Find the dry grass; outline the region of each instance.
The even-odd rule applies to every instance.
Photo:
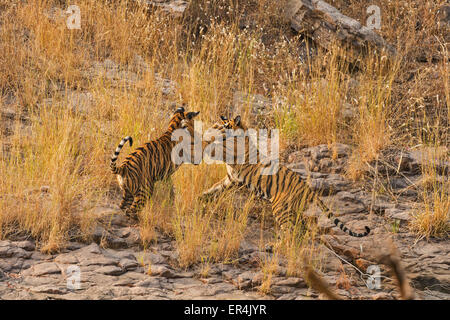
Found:
[[[319,246],[319,231],[316,222],[312,219],[305,220],[304,222],[298,221],[292,230],[281,232],[276,236],[279,238],[274,249],[275,253],[286,258],[286,271],[287,275],[292,276],[301,277],[305,263],[314,267],[320,269],[321,265],[322,253]],[[307,204],[302,204],[301,209],[305,208]]]
[[[387,63],[374,57],[374,60],[369,62],[363,76],[359,79],[360,83],[356,94],[356,98],[358,114],[356,118],[356,124],[353,131],[353,136],[357,146],[353,152],[347,171],[348,176],[355,180],[360,179],[367,168],[365,164],[378,159],[381,151],[387,147],[395,145],[395,136],[394,131],[390,126],[396,119],[399,115],[391,110],[392,103],[391,99],[393,83],[399,72],[399,61],[391,62],[389,72],[386,74]]]
[[[165,130],[171,102],[186,102],[190,108],[201,111],[200,118],[208,126],[230,105],[235,91],[263,94],[279,102],[262,124],[280,129],[282,146],[342,142],[352,144],[355,150],[349,170],[350,177],[361,178],[363,163],[376,159],[379,151],[392,144],[410,146],[432,140],[439,145],[448,144],[449,105],[448,52],[445,29],[436,28],[436,10],[444,1],[410,1],[406,4],[395,1],[379,0],[383,16],[381,34],[399,47],[399,59],[389,66],[372,55],[363,61],[361,70],[353,74],[343,58],[346,52],[338,48],[299,60],[301,38],[292,34],[281,13],[282,3],[275,7],[271,1],[248,1],[250,8],[243,21],[237,12],[247,10],[245,5],[229,16],[222,10],[216,11],[204,30],[190,37],[183,26],[190,20],[181,21],[159,11],[148,12],[141,6],[128,6],[126,1],[77,0],[82,15],[81,30],[67,30],[63,13],[69,4],[62,1],[0,1],[0,105],[2,112],[0,139],[0,239],[24,232],[38,240],[43,251],[60,250],[69,239],[89,237],[94,221],[86,212],[101,201],[118,202],[116,181],[109,171],[108,162],[110,155],[123,136],[132,135],[137,145],[156,137]],[[205,204],[197,200],[197,195],[225,175],[223,166],[184,166],[174,175],[175,198],[173,204],[164,197],[171,186],[162,186],[141,215],[141,235],[144,242],[157,241],[156,230],[175,237],[180,255],[179,264],[184,267],[199,262],[232,261],[245,234],[248,213],[255,204],[251,198],[236,209],[233,193],[226,193],[213,203]],[[305,241],[289,240],[278,252],[288,257],[290,274],[297,274],[304,256],[313,256],[315,234],[311,230]],[[426,234],[434,234],[448,209],[448,194],[436,191],[424,201],[430,204],[428,212],[438,212],[439,218],[428,213],[426,225],[433,226]],[[331,1],[345,13],[365,23],[365,1]],[[163,96],[160,78],[173,80],[177,88]],[[261,291],[270,291],[271,262],[267,262],[267,276]],[[86,107],[74,102],[74,97],[87,97]],[[250,116],[250,108],[243,108],[243,118],[247,123]],[[355,110],[350,118],[343,115],[343,107]],[[419,55],[424,55],[426,62],[416,62]],[[201,17],[211,17],[207,14],[196,12]],[[242,23],[250,28],[241,30]]]
[[[222,167],[218,167],[215,171],[208,165],[201,165],[200,168],[193,168],[179,172],[174,179],[180,188],[179,196],[176,207],[176,213],[172,219],[173,233],[177,242],[180,266],[186,267],[194,263],[201,262],[211,263],[220,261],[231,262],[236,256],[245,233],[249,211],[254,205],[254,199],[250,198],[238,204],[233,199],[234,189],[219,195],[213,201],[205,203],[197,199],[197,195],[205,189],[212,177],[217,176],[221,178],[225,173]],[[192,189],[191,181],[197,181],[199,186],[204,186],[199,190]]]
[[[278,267],[278,255],[274,254],[275,255],[265,257],[261,262],[260,260],[260,265],[262,276],[261,283],[258,288],[258,291],[263,294],[270,294],[271,290],[272,282],[272,278],[277,275]]]
[[[46,239],[44,249],[57,249],[64,239],[71,236],[70,232],[72,228],[78,226],[88,231],[92,219],[85,214],[102,194],[95,188],[95,177],[89,174],[87,167],[91,165],[93,160],[81,155],[91,151],[82,149],[88,147],[80,134],[83,126],[83,120],[69,115],[69,111],[63,110],[53,111],[52,106],[30,113],[30,117],[35,119],[31,127],[31,137],[23,137],[21,132],[16,132],[11,136],[12,144],[7,158],[0,162],[0,171],[2,176],[1,189],[1,203],[0,230],[3,236],[13,233],[19,230],[28,231],[33,237]]]
[[[443,176],[439,176],[437,164],[443,159],[449,158],[445,152],[442,154],[441,148],[428,148],[428,152],[424,152],[423,161],[424,165],[422,169],[422,204],[414,210],[413,219],[410,223],[410,229],[420,237],[428,239],[431,237],[448,239],[450,232],[450,182]]]

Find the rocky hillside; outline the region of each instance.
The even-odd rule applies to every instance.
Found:
[[[210,263],[206,270],[204,265],[195,265],[188,268],[180,268],[177,263],[178,255],[176,240],[158,232],[157,243],[143,248],[139,228],[125,217],[116,206],[94,208],[94,213],[97,221],[92,242],[69,242],[63,251],[53,254],[43,254],[37,250],[34,242],[20,236],[0,242],[1,271],[0,290],[2,299],[306,299],[327,298],[310,287],[303,277],[287,276],[287,261],[283,256],[274,259],[274,253],[260,247],[258,234],[249,232],[240,244],[239,249],[233,261],[226,263]],[[406,227],[411,222],[417,182],[423,177],[408,171],[400,171],[397,176],[384,181],[398,197],[395,202],[388,197],[377,197],[374,202],[371,193],[345,179],[340,173],[348,158],[350,147],[342,144],[337,146],[338,157],[333,161],[331,150],[325,145],[303,149],[289,155],[289,167],[303,175],[309,166],[321,168],[320,172],[312,172],[311,186],[332,191],[329,196],[323,197],[340,215],[343,221],[349,223],[356,231],[368,223],[372,229],[372,235],[362,239],[355,239],[333,228],[333,224],[325,218],[319,220],[319,226],[327,233],[323,237],[323,265],[320,273],[325,281],[342,297],[350,299],[399,299],[400,295],[395,276],[389,267],[379,262],[379,255],[390,251],[388,239],[392,239],[399,252],[401,263],[418,299],[450,299],[449,282],[450,240],[420,240]],[[261,270],[261,261],[275,261],[270,290],[264,295],[259,290],[267,275]],[[370,280],[366,269],[372,265],[379,265],[381,270],[381,289],[371,289],[367,287]],[[66,286],[71,276],[70,266],[80,266],[81,284],[79,290],[71,290]],[[254,216],[247,225],[250,230],[259,230],[259,220]],[[413,168],[420,165],[420,161],[410,155],[403,155]],[[319,210],[314,207],[307,211],[308,215],[321,217]]]

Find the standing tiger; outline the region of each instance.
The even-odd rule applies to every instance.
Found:
[[[184,108],[180,107],[174,113],[170,120],[168,128],[164,134],[156,140],[146,143],[127,156],[120,166],[116,166],[116,161],[122,148],[128,140],[132,146],[133,139],[128,136],[122,139],[111,158],[110,167],[113,173],[117,175],[118,182],[120,187],[123,192],[123,198],[120,204],[120,208],[125,211],[126,215],[131,217],[136,218],[136,213],[144,207],[147,201],[152,195],[155,182],[163,180],[169,180],[172,174],[180,167],[172,161],[172,150],[177,143],[176,141],[172,141],[172,133],[178,129],[187,129],[192,138],[194,134],[194,119],[200,112],[185,112]]]
[[[320,208],[335,225],[345,232],[354,237],[362,237],[366,236],[370,233],[370,229],[366,225],[364,233],[356,233],[349,229],[337,218],[333,219],[333,215],[329,208],[323,203],[315,192],[309,187],[304,179],[298,174],[285,167],[280,165],[275,173],[271,174],[262,174],[262,170],[268,169],[266,165],[260,162],[256,164],[249,164],[250,154],[251,147],[256,148],[245,133],[247,129],[238,115],[232,121],[221,115],[221,122],[217,123],[213,128],[219,131],[223,141],[225,141],[223,149],[225,154],[222,159],[225,159],[227,152],[231,152],[234,158],[233,163],[227,163],[227,176],[202,194],[202,198],[206,198],[215,193],[235,185],[243,186],[247,188],[271,202],[273,215],[279,227],[283,230],[287,228],[291,228],[294,224],[297,213],[304,203],[316,202]],[[233,141],[232,147],[227,147],[226,139],[231,137],[235,140],[243,135],[245,136],[245,151],[244,158],[238,154],[238,144]],[[245,161],[239,162],[235,160],[239,157]]]

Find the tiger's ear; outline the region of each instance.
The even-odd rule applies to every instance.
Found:
[[[184,107],[179,107],[175,110],[174,114],[179,113],[184,113],[185,110]]]
[[[223,121],[227,121],[228,120],[227,117],[222,115],[221,117],[220,115],[221,120]]]
[[[239,115],[237,116],[236,116],[234,120],[235,124],[236,125],[240,125],[241,120],[241,116]]]
[[[188,118],[186,119],[191,119],[197,116],[200,112],[200,111],[196,112],[191,112],[187,113],[186,117]]]

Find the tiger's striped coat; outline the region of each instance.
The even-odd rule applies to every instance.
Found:
[[[180,167],[174,163],[171,158],[172,150],[177,142],[171,140],[173,132],[177,129],[187,129],[192,138],[194,130],[193,118],[197,116],[200,112],[185,112],[184,108],[181,107],[176,110],[171,118],[167,131],[160,137],[153,141],[146,143],[127,156],[120,166],[115,165],[121,150],[126,142],[129,141],[131,146],[133,141],[131,137],[127,136],[120,143],[111,158],[110,165],[112,173],[117,175],[118,182],[123,194],[123,198],[120,204],[120,208],[125,211],[126,215],[136,218],[136,213],[143,208],[153,192],[155,182],[170,179],[171,175]]]
[[[280,165],[277,171],[269,175],[265,174],[261,174],[263,170],[267,169],[267,165],[260,162],[256,164],[242,163],[240,164],[235,161],[232,163],[227,163],[227,176],[203,193],[202,197],[205,198],[215,193],[236,185],[242,186],[270,201],[272,206],[272,212],[277,223],[282,229],[291,228],[294,224],[299,210],[306,204],[314,201],[320,208],[335,225],[345,232],[354,237],[362,237],[367,236],[371,231],[366,225],[364,233],[356,233],[346,227],[339,219],[335,217],[328,207],[323,203],[315,192],[309,187],[304,179],[297,173],[292,171],[285,167]],[[223,141],[230,137],[230,130],[242,130],[241,133],[245,132],[247,128],[243,125],[239,115],[233,121],[221,116],[221,123],[216,124],[213,128],[221,131]],[[245,136],[245,156],[244,160],[247,161],[250,157],[251,140],[248,136]],[[225,141],[223,152],[232,152],[235,160],[239,156],[237,153],[237,143],[233,143],[233,149],[228,148]],[[226,159],[225,153],[222,159]]]

